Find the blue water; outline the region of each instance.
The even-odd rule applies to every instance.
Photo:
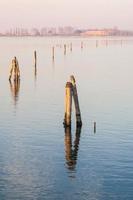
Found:
[[[60,38],[0,38],[0,50],[1,54],[0,59],[0,103],[1,107],[0,122],[0,200],[59,200],[65,199],[80,200],[133,200],[133,159],[132,155],[133,149],[133,94],[132,90],[133,82],[133,38],[107,38],[108,42],[103,38]],[[65,85],[72,73],[76,78],[83,124],[82,130],[76,129],[73,109],[72,129],[64,130],[63,124],[64,110]],[[11,85],[8,80],[9,70],[9,65],[14,56],[18,57],[21,73],[20,85],[15,86],[13,80]],[[37,72],[35,76],[33,54],[35,49],[37,52]],[[52,46],[55,46],[55,62],[52,61]],[[67,52],[64,56],[63,44],[67,44]],[[73,42],[73,48],[71,52],[69,44]],[[94,132],[94,121],[97,125],[95,134]],[[81,49],[81,40],[85,46]]]

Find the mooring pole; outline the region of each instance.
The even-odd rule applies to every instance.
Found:
[[[96,133],[96,122],[94,122],[94,133]]]
[[[34,51],[34,63],[35,69],[37,66],[37,53],[38,52]]]
[[[79,104],[78,95],[77,91],[76,82],[74,76],[70,76],[70,78],[72,85],[72,93],[74,100],[75,107],[76,119],[76,123],[77,127],[81,127],[82,125],[81,114]]]
[[[70,45],[70,50],[72,53],[72,42]]]
[[[72,83],[71,82],[67,82],[66,85],[66,89],[65,104],[65,111],[64,126],[67,127],[71,127],[71,119],[72,105]]]
[[[53,46],[52,51],[52,59],[54,62],[55,58],[55,48]]]
[[[83,49],[83,42],[81,42],[81,49]]]
[[[66,55],[66,43],[64,46],[64,55]]]

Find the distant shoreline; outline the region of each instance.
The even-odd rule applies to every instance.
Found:
[[[105,38],[117,38],[124,37],[129,38],[133,37],[133,35],[111,35],[113,36],[109,35],[92,35],[94,36],[87,35],[89,36],[85,35],[47,35],[43,36],[39,35],[36,36],[32,35],[25,35],[21,36],[13,35],[0,35],[1,39],[3,37],[8,38],[6,37],[10,38],[8,37],[13,38],[22,38],[26,37],[37,38],[43,38],[58,37],[63,37],[61,38],[66,37],[70,37],[70,38],[74,37],[87,38],[102,38],[100,37]]]

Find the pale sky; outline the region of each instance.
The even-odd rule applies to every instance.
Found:
[[[99,27],[97,28],[112,27],[117,26],[120,28],[133,30],[133,0],[0,0],[0,30],[16,27],[25,27],[27,28],[38,27],[38,28],[47,26],[49,27],[54,26],[56,27],[61,26],[65,26],[70,25],[75,27],[90,28],[94,28]]]

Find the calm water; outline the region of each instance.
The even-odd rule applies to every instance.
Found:
[[[123,42],[120,38],[109,38],[107,43],[106,38],[94,38],[90,39],[84,38],[55,38],[0,38],[0,113],[0,200],[63,200],[133,200],[133,159],[132,155],[133,149],[133,61],[133,38],[123,38]],[[73,125],[71,130],[63,128],[65,83],[72,74],[76,77],[82,115],[83,125],[81,130],[75,128],[74,109],[73,110]],[[19,85],[10,84],[8,80],[9,70],[9,65],[13,56],[17,56],[20,65],[21,75],[21,80]],[[33,51],[37,50],[37,71],[35,75],[33,63]],[[56,44],[55,55],[55,62],[52,62],[51,48]],[[67,52],[64,56],[63,45],[67,44]],[[97,124],[96,133],[94,133],[93,126],[95,120]],[[70,51],[69,43],[73,42],[73,49]],[[81,48],[81,41],[85,42],[82,50]]]

